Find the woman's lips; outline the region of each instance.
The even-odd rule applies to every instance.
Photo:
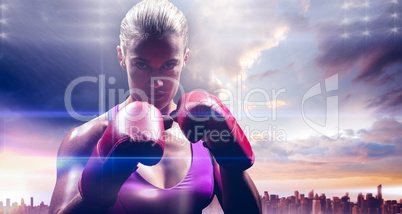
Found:
[[[153,100],[158,100],[162,98],[167,94],[165,93],[150,93],[152,94],[147,94],[148,98],[149,98]]]

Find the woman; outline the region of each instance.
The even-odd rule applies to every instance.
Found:
[[[187,47],[188,39],[187,21],[181,11],[167,1],[150,1],[139,2],[127,13],[121,24],[120,44],[117,48],[117,55],[122,69],[127,72],[130,94],[126,101],[118,105],[105,114],[71,130],[62,142],[58,154],[58,168],[56,184],[50,206],[50,213],[201,213],[216,194],[224,211],[228,213],[257,213],[261,212],[259,195],[250,177],[244,170],[252,165],[254,157],[247,139],[243,140],[244,135],[226,107],[215,97],[199,93],[187,94],[180,102],[178,107],[172,100],[177,92],[181,73],[188,59],[189,51]],[[213,140],[212,134],[202,135],[204,142],[199,141],[200,136],[195,137],[190,133],[198,123],[187,109],[195,103],[205,103],[208,98],[208,103],[213,102],[208,110],[227,119],[208,124],[203,124],[203,130],[218,130],[219,134],[229,130],[229,138],[233,138],[232,144],[222,144],[223,139]],[[138,114],[145,112],[145,116],[135,120],[127,119]],[[172,115],[176,122],[169,120],[167,115]],[[240,156],[241,160],[237,162],[232,159]],[[192,109],[204,109],[205,105]],[[140,133],[142,138],[137,138]]]

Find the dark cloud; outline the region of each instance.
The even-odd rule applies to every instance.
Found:
[[[362,54],[364,55],[368,55],[368,59],[362,61],[360,73],[355,79],[357,81],[365,81],[371,83],[385,84],[391,80],[393,80],[393,74],[386,70],[398,62],[398,64],[402,63],[402,39],[399,43],[395,44],[388,44],[378,48],[370,53]]]
[[[251,81],[262,80],[269,77],[274,75],[280,72],[281,70],[276,69],[274,70],[269,70],[262,73],[258,74],[251,75],[247,77],[248,81]]]
[[[402,112],[402,88],[397,88],[399,89],[392,90],[378,96],[372,99],[368,100],[369,104],[368,103],[367,107],[372,108],[377,108],[377,113],[380,114],[388,113],[392,115],[400,115]]]
[[[319,44],[319,53],[315,61],[325,73],[326,77],[338,72],[341,76],[354,76],[353,84],[363,84],[368,87],[369,97],[367,107],[375,109],[375,114],[379,116],[393,116],[400,115],[402,99],[400,83],[402,79],[401,71],[402,67],[402,38],[401,33],[402,25],[398,18],[393,18],[392,14],[400,14],[402,10],[402,5],[398,4],[385,3],[381,1],[370,1],[370,7],[366,9],[362,6],[364,2],[358,3],[354,2],[354,7],[350,8],[343,14],[338,16],[338,20],[327,21],[319,24],[317,28],[317,37]],[[343,23],[347,19],[349,23]],[[368,21],[363,20],[366,16]]]
[[[364,143],[360,145],[359,144],[358,149],[362,149],[366,154],[366,158],[379,158],[392,156],[395,152],[396,154],[396,147],[393,145],[387,145],[376,143]]]
[[[276,74],[287,70],[293,67],[294,63],[292,63],[286,66],[286,67],[282,69],[278,69],[268,70],[262,73],[251,75],[247,77],[247,81],[251,81],[252,82],[258,80],[264,80],[264,79],[272,76]]]
[[[357,70],[358,74],[354,80],[358,82],[363,82],[371,84],[386,84],[391,80],[394,73],[393,66],[402,66],[402,39],[400,32],[392,32],[392,29],[401,29],[400,22],[393,22],[391,16],[394,12],[399,13],[402,11],[401,6],[389,4],[385,5],[379,0],[374,2],[370,2],[372,10],[368,15],[362,10],[355,9],[346,13],[351,14],[355,13],[356,18],[350,20],[350,24],[341,24],[345,16],[339,16],[337,20],[320,24],[318,28],[319,51],[321,51],[316,60],[318,64],[324,69],[328,76],[335,73],[350,74],[355,65]],[[366,15],[371,19],[367,22],[362,20]]]
[[[349,140],[349,144],[345,144],[338,146],[340,147],[333,148],[333,155],[337,155],[340,161],[346,160],[350,161],[351,158],[355,158],[360,161],[366,162],[389,157],[393,156],[397,153],[395,145],[387,145],[379,143],[367,142],[360,142],[357,140]],[[350,162],[355,162],[354,160]],[[401,153],[401,151],[398,152]]]
[[[64,97],[67,86],[76,78],[89,76],[98,78],[101,73],[105,74],[107,79],[110,75],[118,79],[114,86],[106,83],[106,90],[113,87],[122,88],[127,88],[124,74],[119,67],[116,57],[115,48],[118,43],[119,24],[124,13],[117,3],[113,5],[103,1],[96,4],[92,1],[30,1],[18,5],[17,3],[9,4],[8,13],[2,14],[10,23],[2,28],[7,36],[1,48],[4,54],[0,60],[1,71],[0,76],[0,103],[13,111],[65,111]],[[99,107],[99,88],[97,83],[86,82],[79,85],[73,91],[72,101],[77,111],[96,111]],[[103,38],[104,42],[100,43],[98,38]]]

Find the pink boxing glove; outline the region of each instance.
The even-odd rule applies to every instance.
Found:
[[[171,115],[179,125],[184,135],[193,143],[197,142],[204,137],[204,146],[208,148],[214,156],[219,165],[228,170],[245,170],[253,165],[255,158],[249,142],[238,123],[229,110],[217,97],[205,92],[196,91],[187,93],[181,97],[178,103],[177,108]]]
[[[113,205],[117,199],[118,192],[123,184],[127,179],[137,168],[139,162],[145,165],[154,165],[158,163],[163,155],[165,143],[163,137],[163,132],[164,128],[162,116],[157,108],[145,102],[136,101],[129,104],[124,108],[112,119],[101,138],[95,147],[92,154],[83,171],[79,184],[79,190],[82,197],[85,201],[95,205],[109,207]]]

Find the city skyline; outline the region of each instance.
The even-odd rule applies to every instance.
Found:
[[[11,202],[10,198],[6,198],[6,202],[4,205],[3,201],[0,201],[0,213],[3,214],[47,214],[49,210],[49,206],[47,205],[42,201],[39,205],[35,206],[34,203],[34,197],[30,197],[29,204],[26,204],[24,199],[23,197],[20,201],[19,205],[18,202]]]
[[[382,186],[381,184],[377,186],[377,194],[369,193],[364,194],[359,192],[356,202],[351,202],[349,194],[346,192],[344,196],[339,197],[335,196],[331,198],[327,197],[325,193],[320,194],[316,193],[312,189],[307,195],[301,194],[296,190],[293,195],[286,197],[280,197],[274,194],[270,194],[266,190],[261,198],[263,214],[289,213],[290,214],[344,214],[348,213],[357,214],[393,214],[400,213],[402,208],[402,198],[399,200],[387,200],[382,197]]]
[[[388,209],[394,204],[395,209],[402,209],[402,197],[398,200],[391,200],[383,197],[382,186],[381,184],[376,187],[377,191],[375,192],[363,192],[359,193],[355,201],[354,201],[347,191],[344,195],[329,197],[325,193],[312,190],[308,192],[300,192],[296,189],[292,195],[282,195],[272,194],[267,190],[260,196],[262,203],[262,208],[263,214],[273,213],[274,214],[281,210],[286,212],[284,213],[309,213],[316,214],[320,213],[315,209],[321,209],[324,203],[332,205],[332,208],[327,207],[330,211],[337,202],[348,202],[350,211],[354,209],[353,213],[369,213],[367,209],[374,206],[381,207],[384,203],[384,207]],[[12,213],[17,214],[26,212],[31,207],[35,207],[40,208],[41,212],[46,213],[44,210],[48,210],[48,205],[42,201],[37,205],[34,204],[34,197],[30,197],[28,203],[22,197],[19,203],[7,197],[5,201],[0,201],[0,211],[10,210]],[[203,211],[207,213],[212,210],[217,211],[219,205],[217,203],[213,203]],[[303,204],[307,205],[302,209],[307,209],[304,211],[297,211],[297,208]],[[318,206],[318,200],[321,204]],[[331,212],[336,213],[333,209]],[[275,205],[275,209],[271,208]],[[18,208],[21,212],[17,212]],[[365,208],[366,212],[362,212]],[[371,212],[376,214],[377,212]],[[378,213],[382,213],[380,210]],[[389,211],[384,213],[390,213]]]

